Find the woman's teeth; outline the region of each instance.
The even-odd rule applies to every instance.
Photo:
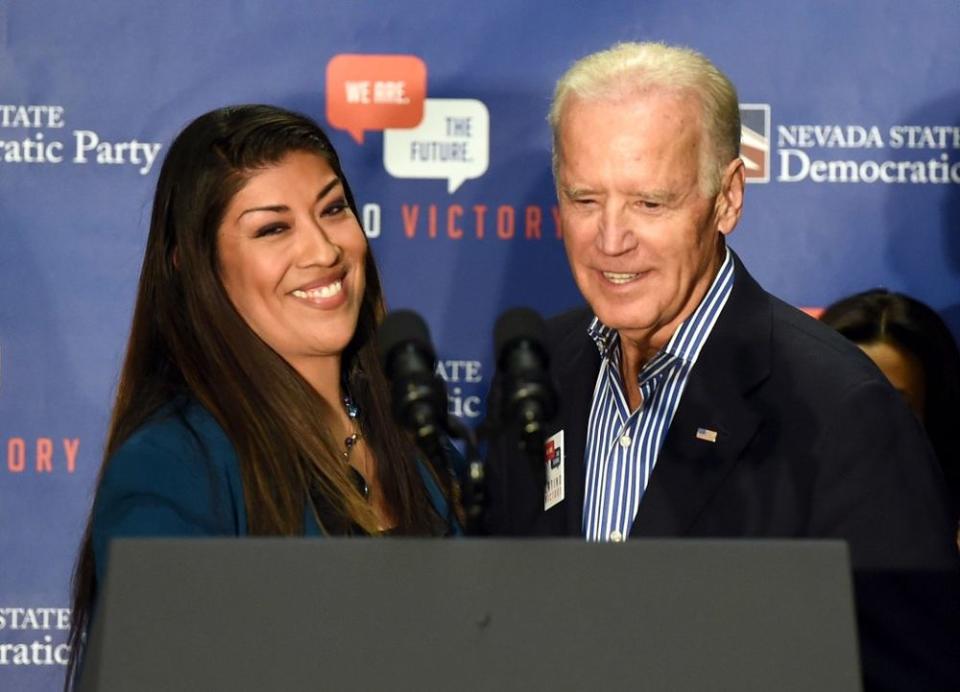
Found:
[[[315,300],[333,297],[341,292],[342,288],[342,281],[338,280],[328,285],[304,291],[299,289],[293,291],[292,294],[298,298]]]

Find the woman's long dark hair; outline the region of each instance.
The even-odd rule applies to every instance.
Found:
[[[353,526],[370,533],[377,531],[376,515],[355,487],[341,458],[338,438],[324,422],[334,420],[330,405],[280,356],[255,334],[230,302],[220,278],[216,236],[227,204],[251,175],[278,162],[289,152],[306,151],[323,157],[341,181],[349,207],[359,219],[354,198],[329,139],[316,123],[304,116],[268,105],[226,107],[203,115],[186,127],[171,145],[159,175],[129,341],[104,452],[104,465],[129,436],[167,403],[187,398],[196,400],[212,414],[232,442],[239,460],[250,535],[298,535],[304,531],[304,515],[311,493],[322,498],[328,532]],[[427,534],[437,525],[417,469],[415,446],[392,421],[388,386],[377,355],[376,327],[384,312],[381,283],[370,251],[365,260],[366,284],[356,330],[342,357],[342,376],[362,412],[365,437],[377,462],[377,480],[396,520],[396,534]],[[73,604],[67,686],[74,684],[97,589],[89,520],[73,577]]]
[[[960,351],[950,331],[939,315],[927,305],[909,296],[880,289],[874,289],[844,298],[828,307],[820,319],[857,344],[885,342],[911,353],[920,363],[925,379],[924,425],[943,470],[952,501],[954,519],[960,518],[960,444],[955,432],[960,414]]]

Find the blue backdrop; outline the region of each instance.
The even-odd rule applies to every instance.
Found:
[[[744,108],[745,150],[755,182],[747,188],[745,216],[730,242],[764,286],[797,306],[821,306],[847,293],[882,285],[914,295],[940,310],[956,332],[960,326],[960,4],[954,0],[757,3],[736,1],[475,2],[231,2],[0,2],[0,689],[51,690],[62,673],[69,573],[91,498],[146,235],[151,196],[164,150],[178,130],[199,113],[230,103],[268,102],[304,111],[329,127],[361,205],[392,307],[412,307],[428,318],[456,412],[477,423],[491,370],[491,327],[502,310],[522,303],[551,314],[578,303],[554,220],[546,111],[554,82],[574,59],[620,40],[658,40],[689,45],[711,57],[737,84]],[[397,101],[406,102],[404,119],[377,118]]]

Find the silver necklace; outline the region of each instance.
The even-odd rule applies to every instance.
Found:
[[[348,461],[356,444],[361,438],[361,433],[357,419],[359,415],[359,409],[353,401],[348,394],[343,396],[343,404],[353,428],[353,432],[344,439],[345,450],[341,453],[344,461]]]
[[[343,404],[353,427],[353,432],[344,439],[345,450],[341,454],[344,462],[347,466],[355,487],[365,499],[369,498],[369,485],[361,472],[349,463],[352,452],[362,436],[358,420],[359,414],[359,409],[348,393],[343,396]]]

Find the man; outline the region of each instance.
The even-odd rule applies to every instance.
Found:
[[[841,336],[763,291],[724,241],[740,220],[744,197],[744,166],[739,156],[740,122],[735,87],[706,58],[692,51],[655,44],[623,44],[580,60],[559,81],[549,117],[554,135],[554,166],[563,238],[572,273],[589,306],[553,319],[547,326],[561,409],[548,431],[547,462],[527,463],[509,434],[491,444],[489,523],[493,533],[519,535],[581,535],[592,541],[619,541],[636,536],[763,537],[827,537],[847,540],[855,567],[928,567],[949,564],[955,557],[942,483],[920,425],[875,367]]]

